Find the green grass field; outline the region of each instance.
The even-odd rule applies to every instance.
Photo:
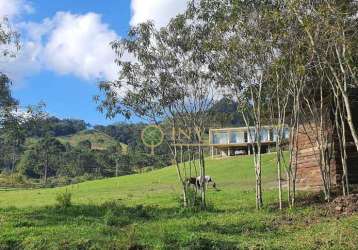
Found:
[[[211,189],[207,193],[210,210],[203,212],[188,211],[180,207],[180,190],[177,180],[175,168],[171,167],[142,174],[102,180],[92,181],[61,188],[11,191],[0,191],[0,249],[180,249],[358,249],[358,215],[338,219],[328,213],[323,204],[300,205],[294,210],[286,208],[282,211],[277,210],[277,192],[275,188],[275,159],[273,154],[268,154],[263,157],[264,209],[260,211],[255,211],[254,171],[252,165],[252,158],[246,157],[207,161],[207,173],[215,178],[219,191]],[[71,192],[73,205],[68,208],[56,206],[56,197],[65,192]],[[301,193],[300,198],[309,197],[308,193]]]

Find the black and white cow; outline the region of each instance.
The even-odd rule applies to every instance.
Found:
[[[199,177],[190,177],[186,179],[187,186],[188,185],[193,185],[195,188],[200,189],[201,187],[201,176],[197,176]],[[210,183],[212,184],[213,188],[217,189],[216,188],[216,184],[211,176],[205,176],[203,180],[203,182],[206,186]]]

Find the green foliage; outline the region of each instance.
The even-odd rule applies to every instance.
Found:
[[[140,123],[136,124],[132,124],[120,123],[119,124],[109,125],[108,126],[98,125],[94,126],[94,130],[100,131],[117,140],[127,145],[135,146],[135,145],[139,143],[141,131],[145,128],[146,124]]]
[[[130,220],[130,218],[126,216],[116,216],[114,212],[111,210],[107,210],[106,214],[104,216],[104,223],[108,226],[113,226],[120,227],[128,225],[131,223]]]
[[[92,145],[91,141],[87,140],[83,140],[85,141],[80,141],[78,145],[80,147],[86,150],[90,150],[92,149]]]
[[[0,57],[14,57],[20,48],[19,35],[19,33],[12,29],[11,24],[8,19],[7,17],[0,17],[0,47],[1,45],[0,52]]]
[[[214,126],[217,127],[226,127],[241,126],[245,126],[242,116],[238,111],[239,111],[239,104],[233,101],[228,98],[222,98],[219,102],[215,103],[211,109],[209,111],[211,117],[212,117],[213,121],[212,121]]]
[[[150,155],[146,152],[147,148],[142,143],[140,137],[140,131],[131,135],[130,146],[124,144],[119,142],[114,138],[101,131],[95,130],[85,130],[69,136],[53,137],[46,132],[46,137],[29,137],[32,132],[28,129],[30,125],[34,127],[52,129],[45,126],[39,125],[39,123],[45,122],[41,114],[43,111],[33,107],[32,109],[39,118],[32,118],[27,122],[23,122],[7,120],[8,126],[4,129],[0,130],[0,170],[3,172],[16,172],[27,178],[32,179],[34,183],[39,179],[43,179],[43,185],[50,187],[67,184],[76,183],[80,180],[96,179],[100,178],[126,175],[136,172],[140,172],[148,168],[152,169],[164,167],[170,165],[170,158],[168,154],[168,149],[162,146],[158,148],[157,155]],[[138,128],[142,125],[128,125],[128,127]],[[13,183],[14,187],[21,183]],[[119,133],[126,133],[124,129]],[[53,116],[50,120],[56,120]]]
[[[57,194],[56,198],[57,204],[55,205],[59,208],[64,209],[68,208],[72,206],[72,193],[71,193],[66,190],[66,192]]]
[[[17,103],[15,99],[11,96],[10,85],[10,80],[7,76],[0,72],[0,122],[3,122],[4,116],[6,115],[5,111]]]
[[[37,121],[36,126],[28,126],[28,135],[31,137],[44,137],[48,135],[57,137],[64,136],[69,136],[77,133],[86,129],[89,126],[83,120],[71,119],[61,119],[51,116],[53,117],[46,117],[43,119]]]
[[[34,140],[27,145],[27,150],[24,152],[17,165],[17,170],[25,176],[36,179],[41,178],[45,178],[45,169],[48,181],[52,178],[58,178],[58,181],[54,180],[52,184],[60,183],[63,178],[67,184],[75,183],[82,179],[90,179],[114,176],[118,166],[118,175],[129,174],[132,170],[128,156],[122,154],[122,145],[115,142],[113,138],[109,138],[109,136],[97,132],[93,134],[88,132],[89,137],[83,141],[79,140],[78,143],[74,143],[78,139],[69,139],[70,142],[75,144],[75,147],[70,144],[63,144],[62,142],[67,141],[62,138],[46,137],[38,140]],[[101,138],[107,138],[103,143],[103,148],[99,149],[96,135],[101,135]],[[81,133],[71,138],[83,138]],[[73,182],[70,178],[76,178]]]

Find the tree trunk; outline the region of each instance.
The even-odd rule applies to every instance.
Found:
[[[186,207],[188,206],[187,195],[186,185],[184,180],[183,179],[180,169],[180,167],[177,160],[177,150],[176,145],[174,145],[174,161],[177,173],[177,175],[181,185],[182,185],[183,199],[183,206]],[[174,143],[175,144],[175,140]]]
[[[357,150],[358,152],[358,136],[355,127],[353,123],[353,118],[352,114],[351,107],[347,93],[342,92],[342,94],[345,106],[347,118],[347,122],[350,128],[351,134],[353,138]]]
[[[205,163],[204,154],[201,146],[199,146],[200,164],[200,172],[201,178],[200,182],[201,188],[201,206],[204,210],[206,207],[206,187],[205,174],[206,176],[205,169]]]
[[[280,143],[279,139],[278,138],[276,144],[277,144],[276,148],[277,166],[277,174],[278,186],[279,204],[279,209],[282,210],[282,191],[281,174],[281,152],[280,147],[278,143]]]
[[[45,164],[44,169],[44,182],[46,185],[47,181],[48,167],[48,156],[46,156]]]
[[[119,167],[119,161],[117,158],[116,163],[116,165],[115,176],[118,177]]]

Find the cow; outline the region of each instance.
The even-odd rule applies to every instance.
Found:
[[[216,189],[216,184],[211,176],[204,176],[203,181],[203,182],[206,186],[210,183],[212,183],[213,188]],[[203,177],[199,176],[197,177],[196,178],[196,182],[199,183],[199,188],[200,186],[200,184],[202,180],[200,179]]]
[[[193,185],[196,189],[200,189],[201,187],[201,176],[197,176],[199,177],[190,177],[186,179],[186,184],[190,186],[191,185]],[[216,184],[211,176],[205,176],[203,182],[206,185],[208,185],[208,183],[212,183],[213,188],[217,189],[216,188]]]

